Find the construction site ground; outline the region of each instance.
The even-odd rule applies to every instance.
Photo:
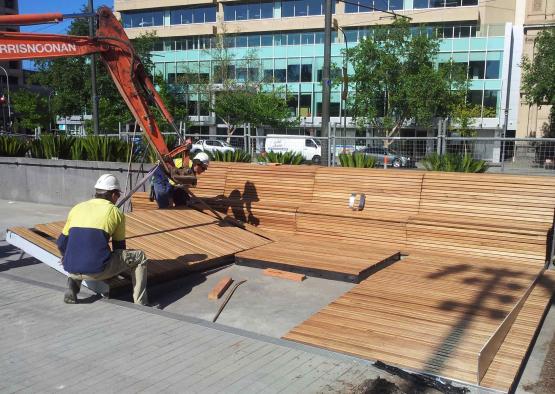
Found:
[[[6,243],[0,240],[0,284],[3,290],[0,299],[0,349],[4,355],[0,362],[0,368],[8,378],[0,381],[0,392],[12,392],[22,389],[27,392],[66,390],[95,391],[99,390],[135,392],[139,391],[216,392],[250,391],[257,392],[408,392],[415,389],[414,383],[376,367],[367,361],[279,339],[282,335],[351,288],[351,283],[314,278],[299,283],[263,276],[260,269],[237,266],[228,266],[205,273],[194,274],[150,288],[151,301],[161,304],[162,310],[134,306],[126,295],[113,299],[100,299],[85,289],[80,296],[87,302],[76,306],[63,304],[64,276]],[[552,304],[520,380],[517,392],[555,393],[553,374],[555,362],[555,308]],[[26,226],[64,219],[69,208],[0,200],[0,229],[2,238],[7,227]],[[210,322],[221,301],[208,301],[207,294],[218,281],[225,276],[248,281],[237,290],[216,324]],[[423,385],[418,387],[418,392],[435,392]]]

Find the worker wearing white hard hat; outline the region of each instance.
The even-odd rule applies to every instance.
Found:
[[[163,209],[175,206],[177,207],[186,205],[189,197],[185,189],[176,185],[173,181],[169,180],[160,167],[154,174],[152,184],[154,195],[159,208]],[[189,177],[188,186],[196,186],[196,177],[204,172],[208,169],[210,158],[205,152],[199,152],[190,160],[185,161],[182,157],[174,159],[175,168],[182,169],[185,165],[189,167],[185,170],[181,176],[182,181]]]
[[[143,250],[126,250],[125,216],[115,205],[121,194],[119,181],[113,174],[103,174],[98,179],[95,185],[95,198],[76,205],[70,212],[62,232],[56,243],[62,255],[62,263],[65,270],[69,273],[68,284],[68,289],[64,296],[64,302],[74,304],[78,302],[77,296],[82,280],[105,280],[116,276],[125,271],[130,271],[134,287],[133,292],[134,303],[149,306],[146,292],[147,260]],[[112,248],[108,245],[111,239]]]

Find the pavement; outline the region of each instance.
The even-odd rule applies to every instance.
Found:
[[[161,303],[163,310],[134,306],[125,296],[120,299],[100,299],[84,288],[79,296],[85,302],[75,305],[66,305],[62,301],[65,284],[64,276],[6,243],[0,240],[0,337],[0,372],[0,392],[104,391],[109,392],[304,392],[383,392],[367,390],[385,379],[396,387],[403,387],[403,380],[374,366],[368,361],[279,339],[283,334],[350,288],[352,284],[309,277],[303,284],[262,276],[260,270],[247,267],[231,266],[210,272],[191,275],[150,289],[151,300]],[[552,307],[523,373],[517,392],[530,393],[552,393],[549,381],[554,361],[555,307]],[[0,230],[15,225],[27,225],[65,219],[69,208],[0,200]],[[210,322],[220,302],[207,300],[208,292],[222,276],[248,280],[235,293],[216,324]],[[470,392],[483,392],[470,386]],[[436,392],[426,387],[422,392]]]

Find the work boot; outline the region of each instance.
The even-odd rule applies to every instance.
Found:
[[[77,297],[78,292],[79,294],[80,288],[80,282],[69,277],[68,278],[68,289],[65,294],[64,297],[64,302],[68,304],[76,304],[78,300]]]

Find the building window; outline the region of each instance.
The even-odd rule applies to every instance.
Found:
[[[194,7],[179,9],[172,9],[170,12],[170,21],[171,25],[187,24],[196,23],[209,23],[216,22],[216,15],[217,11],[216,6],[209,6],[205,7]]]
[[[482,79],[484,78],[485,68],[485,62],[484,60],[481,60],[477,61],[469,61],[468,72],[468,78],[471,79]]]
[[[354,0],[347,3],[345,3],[345,13],[355,13],[370,12],[382,10],[404,10],[404,0]],[[419,1],[415,0],[415,3]]]
[[[4,3],[4,7],[14,9],[16,9],[15,5],[15,1],[13,0],[5,0]]]
[[[287,67],[287,82],[299,82],[300,80],[300,65],[298,64],[289,64]]]
[[[282,0],[281,17],[307,16],[324,15],[324,0]],[[332,2],[332,13],[335,13],[335,2]]]
[[[496,90],[485,90],[484,93],[484,99],[483,104],[484,108],[486,108],[497,111],[498,104],[497,106],[498,97],[498,93],[500,93]]]
[[[129,13],[122,13],[123,22],[124,28],[146,27],[157,26],[163,26],[163,19],[164,12],[160,10],[160,11],[139,12]]]
[[[235,21],[255,19],[262,19],[273,18],[273,9],[274,5],[273,1],[267,1],[265,2],[259,2],[239,4],[229,4],[231,5],[224,4],[224,21]]]
[[[499,79],[500,65],[500,61],[498,60],[487,60],[486,63],[485,79]]]

